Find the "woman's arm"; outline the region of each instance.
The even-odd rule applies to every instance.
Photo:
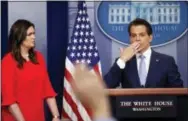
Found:
[[[57,119],[57,121],[59,120],[60,121],[59,117],[60,118],[60,115],[59,114],[57,106],[56,101],[54,97],[51,97],[46,99],[47,103],[51,111],[53,117],[53,121],[54,119]],[[56,121],[56,120],[55,121]]]
[[[39,58],[39,62],[40,62],[42,67],[44,68],[45,75],[44,79],[45,77],[44,82],[44,98],[45,98],[48,105],[50,109],[53,116],[53,120],[51,121],[60,121],[59,117],[60,119],[60,117],[57,106],[55,98],[56,94],[52,87],[52,85],[51,85],[47,70],[45,61],[41,53],[39,52],[37,53]]]
[[[2,107],[8,108],[13,117],[18,121],[25,121],[24,117],[20,109],[18,103],[17,105],[17,100],[16,96],[17,90],[15,89],[16,85],[15,87],[16,81],[15,82],[16,78],[15,75],[16,71],[15,73],[16,68],[16,64],[13,59],[11,55],[12,54],[7,54],[2,60],[2,83],[1,81],[2,87],[1,85],[2,89],[2,93],[1,93],[2,98],[1,102],[2,100]]]
[[[14,116],[17,121],[25,121],[25,120],[21,111],[17,103],[13,103],[15,104],[11,104],[9,107],[9,110],[13,116]]]

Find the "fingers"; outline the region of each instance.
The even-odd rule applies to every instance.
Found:
[[[120,49],[120,54],[122,54],[124,50],[122,47],[118,49]]]
[[[131,44],[131,46],[133,50],[134,54],[138,53],[140,49],[140,42],[133,42],[135,43]]]
[[[75,86],[78,85],[80,81],[82,81],[86,72],[87,72],[87,68],[86,65],[82,64],[79,64],[75,66],[75,71],[74,71],[72,83],[74,87]]]
[[[87,70],[87,68],[85,64],[77,64],[75,67],[75,72],[77,73]]]
[[[88,71],[89,71],[87,67],[87,65],[83,64],[78,64],[75,66],[75,70],[74,74],[77,78],[78,75],[79,77],[83,75]]]
[[[139,53],[142,49],[143,51],[143,47],[139,47],[138,50]]]
[[[140,46],[140,42],[135,42],[132,44],[130,45],[135,49],[136,49]]]
[[[136,50],[138,50],[140,46],[140,43],[137,43],[135,47]]]
[[[74,83],[81,83],[86,80],[92,77],[93,77],[94,74],[90,71],[88,66],[85,64],[79,64],[75,66],[75,71],[73,76],[74,80],[75,81],[77,81]]]
[[[76,94],[80,92],[80,89],[85,80],[86,77],[87,79],[87,75],[89,74],[87,74],[89,70],[88,69],[86,65],[82,64],[78,64],[76,65],[75,66],[75,70],[73,74],[73,78],[71,82],[71,85],[74,92]]]

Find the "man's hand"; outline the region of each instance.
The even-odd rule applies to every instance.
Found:
[[[130,47],[124,48],[120,48],[120,59],[121,59],[126,62],[132,58],[139,50],[140,44],[139,42],[134,42],[134,43],[129,46]]]
[[[95,118],[98,117],[102,116],[103,117],[109,117],[110,115],[110,109],[108,99],[105,90],[105,85],[101,77],[89,71],[89,69],[84,65],[77,65],[73,76],[74,80],[72,82],[73,91],[80,100],[80,101],[91,109]]]

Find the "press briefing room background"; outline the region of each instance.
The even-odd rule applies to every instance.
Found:
[[[187,33],[188,27],[188,6],[187,2],[114,2],[104,2],[86,2],[87,6],[87,10],[98,49],[102,68],[102,73],[103,75],[107,73],[114,62],[115,58],[119,57],[119,47],[126,47],[129,43],[129,37],[127,31],[127,26],[130,21],[135,18],[138,17],[144,18],[150,22],[154,31],[154,38],[151,44],[153,49],[156,51],[173,56],[178,66],[182,79],[184,83],[184,87],[188,87],[188,31]],[[8,32],[12,24],[18,19],[27,19],[34,23],[36,28],[36,49],[43,53],[46,61],[51,82],[54,89],[58,94],[57,100],[59,109],[61,111],[62,104],[63,82],[67,44],[71,37],[74,24],[77,13],[77,2],[67,2],[63,1],[55,2],[10,2],[1,1],[1,58],[4,56],[8,48]],[[112,13],[119,7],[123,8],[126,11],[119,11],[119,13]],[[124,19],[115,20],[115,16],[119,16],[118,18],[122,17],[124,15]],[[133,12],[138,10],[143,11],[139,13]],[[131,7],[131,11],[127,9]]]

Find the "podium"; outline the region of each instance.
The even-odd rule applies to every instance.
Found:
[[[188,88],[133,88],[126,88],[122,89],[107,89],[108,94],[110,98],[110,100],[112,111],[113,116],[119,120],[120,121],[188,121]]]

